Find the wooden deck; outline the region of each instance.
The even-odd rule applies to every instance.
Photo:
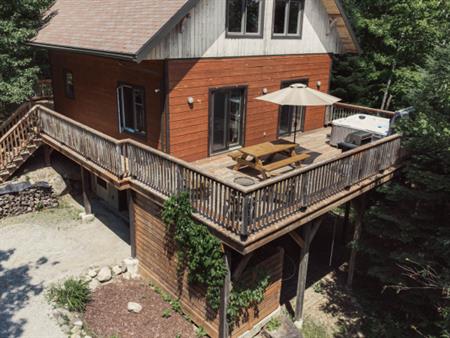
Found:
[[[312,156],[303,162],[301,168],[330,159],[340,154],[342,151],[328,144],[328,136],[331,132],[331,128],[327,127],[303,133],[297,133],[296,143],[298,144],[297,153],[308,152]],[[244,168],[239,171],[233,170],[233,166],[237,163],[226,153],[219,155],[192,162],[192,164],[214,176],[219,177],[231,183],[238,177],[247,177],[252,178],[256,182],[264,180],[262,176],[258,171],[249,168]],[[293,167],[286,167],[275,171],[276,174],[282,174],[293,170]],[[293,136],[281,138],[293,142]]]

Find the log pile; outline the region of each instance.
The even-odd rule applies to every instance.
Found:
[[[58,206],[58,201],[53,192],[52,188],[45,182],[39,182],[35,184],[31,184],[26,182],[20,183],[13,183],[1,186],[0,187],[0,219],[9,216],[15,216],[31,212],[43,210],[43,209]]]

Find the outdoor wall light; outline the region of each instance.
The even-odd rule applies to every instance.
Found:
[[[263,88],[262,91],[262,92],[264,95],[268,93],[268,89],[267,88]]]
[[[322,85],[321,81],[317,81],[317,85],[316,83],[318,89],[320,89],[321,85]]]
[[[190,96],[190,97],[187,98],[187,101],[189,105],[193,105],[194,101],[194,98]]]

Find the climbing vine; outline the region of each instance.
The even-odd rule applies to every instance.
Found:
[[[167,230],[174,235],[174,239],[177,245],[178,269],[182,270],[187,268],[189,282],[207,286],[206,296],[207,302],[214,311],[218,311],[220,304],[220,291],[224,284],[224,280],[226,273],[226,269],[221,248],[220,241],[209,232],[206,226],[197,223],[192,220],[192,214],[193,210],[187,193],[181,193],[180,195],[171,197],[166,202],[162,214],[162,218],[168,228]]]
[[[173,235],[177,248],[178,269],[182,271],[187,268],[189,282],[206,286],[206,300],[213,311],[218,311],[220,304],[220,292],[224,284],[225,277],[227,272],[220,241],[210,233],[205,225],[199,224],[192,220],[193,209],[190,203],[188,193],[184,192],[177,196],[173,196],[166,201],[162,213],[162,218],[166,225],[168,233]],[[260,271],[253,283],[243,282],[236,283],[230,294],[227,313],[227,320],[232,328],[242,316],[247,314],[248,309],[261,303],[270,280],[268,274]]]
[[[263,301],[265,293],[270,282],[270,276],[264,271],[259,271],[253,283],[248,283],[248,281],[240,282],[236,283],[230,294],[227,311],[227,319],[230,329],[231,329],[238,323],[240,319],[248,315],[248,309],[255,307]]]

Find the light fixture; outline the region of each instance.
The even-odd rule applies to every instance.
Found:
[[[194,98],[191,96],[187,98],[187,101],[189,105],[193,105],[194,101]]]
[[[322,84],[321,81],[317,81],[317,82],[316,86],[317,84],[317,88],[319,88],[319,90]]]
[[[263,88],[262,91],[263,94],[267,94],[268,93],[268,89],[267,88]]]

